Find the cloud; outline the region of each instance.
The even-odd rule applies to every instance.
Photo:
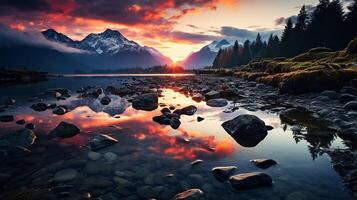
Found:
[[[222,36],[223,37],[228,37],[228,39],[238,40],[243,41],[248,39],[249,40],[255,40],[256,37],[258,33],[260,33],[263,39],[264,40],[265,40],[272,34],[280,36],[282,31],[283,30],[277,29],[279,30],[273,30],[269,29],[261,28],[255,30],[251,30],[233,27],[228,26],[224,26],[222,27],[221,28],[220,33]]]
[[[223,37],[218,36],[210,35],[199,33],[192,33],[177,31],[175,31],[171,33],[171,36],[173,40],[178,41],[190,43],[202,43],[207,41],[211,41],[220,39]]]
[[[280,17],[276,19],[275,20],[275,25],[278,26],[285,25],[288,19],[291,19],[293,23],[296,23],[297,21],[297,16],[295,15],[285,18],[286,17]]]

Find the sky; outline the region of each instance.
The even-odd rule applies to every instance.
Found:
[[[208,43],[225,38],[232,41],[237,39],[240,43],[247,39],[253,40],[259,31],[265,38],[272,34],[281,34],[286,19],[297,14],[302,5],[307,5],[310,9],[317,4],[319,0],[0,0],[0,24],[24,32],[37,32],[52,28],[76,40],[80,40],[90,33],[99,33],[108,28],[120,31],[126,37],[137,42],[142,45],[154,47],[174,61],[180,61],[193,52],[198,50]]]

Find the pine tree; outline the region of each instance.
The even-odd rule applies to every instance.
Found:
[[[251,59],[252,59],[251,50],[251,44],[249,40],[246,40],[244,43],[242,53],[242,64],[248,64]]]
[[[344,24],[344,32],[346,33],[345,36],[344,43],[346,44],[353,39],[355,38],[353,37],[357,37],[357,24],[356,26],[357,18],[357,0],[353,0],[349,6],[347,7],[349,11],[346,15],[346,16]]]
[[[293,40],[292,36],[293,32],[293,24],[291,18],[289,18],[286,23],[286,25],[282,35],[281,42],[282,46],[283,56],[288,56],[288,57],[292,55],[293,47],[292,48]]]
[[[326,46],[335,50],[343,49],[346,45],[343,37],[340,32],[343,32],[344,18],[344,14],[342,6],[340,0],[333,0],[329,5],[326,12],[327,12],[327,17],[326,21],[328,21],[328,27],[325,27],[329,30],[325,33],[326,35]]]
[[[220,61],[222,54],[222,49],[220,48],[214,60],[213,65],[214,68],[218,68],[222,66],[220,66]]]
[[[238,66],[239,64],[239,45],[237,40],[236,40],[233,47],[231,61],[231,67]]]
[[[263,43],[261,38],[260,33],[258,33],[255,41],[252,45],[252,56],[254,59],[258,59],[261,58],[262,54],[261,56],[261,52],[263,47]]]

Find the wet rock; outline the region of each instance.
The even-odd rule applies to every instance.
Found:
[[[17,119],[16,124],[21,125],[25,124],[27,122],[23,119],[19,120],[18,121]]]
[[[231,177],[230,177],[229,181],[232,187],[237,190],[243,190],[252,189],[260,187],[267,187],[272,185],[272,178],[267,174],[259,172],[251,172],[253,173],[248,173],[238,174]]]
[[[196,94],[192,97],[192,101],[193,100],[197,102],[200,102],[204,100],[205,98],[202,94],[198,93]]]
[[[253,147],[255,146],[266,137],[267,133],[267,129],[265,125],[264,121],[253,115],[239,115],[239,116],[231,120],[227,121],[222,124],[222,126],[226,131],[228,133],[241,145],[245,147]]]
[[[73,169],[66,169],[62,170],[58,172],[54,175],[54,181],[57,182],[66,182],[74,180],[77,176],[78,173],[77,170]]]
[[[266,127],[267,131],[273,130],[275,128],[273,126],[267,125]]]
[[[211,99],[206,102],[207,105],[211,107],[223,107],[227,105],[228,105],[228,101],[225,99],[219,98],[221,99]]]
[[[76,125],[65,122],[61,122],[58,126],[49,133],[49,135],[61,138],[67,138],[72,137],[80,133],[80,130]]]
[[[158,106],[158,94],[154,93],[145,93],[147,94],[140,95],[135,98],[132,103],[133,108],[139,110],[151,111],[156,109]]]
[[[113,183],[109,177],[108,177],[97,175],[98,176],[93,176],[89,177],[84,180],[84,184],[86,187],[93,188],[107,188],[112,186],[113,184]]]
[[[211,91],[209,92],[204,95],[207,100],[212,99],[219,98],[220,96],[220,92],[216,91]]]
[[[99,153],[93,151],[90,151],[88,154],[88,158],[91,160],[95,161],[100,159],[102,156],[102,155],[103,154]]]
[[[204,199],[204,195],[203,191],[202,191],[199,189],[191,189],[187,190],[181,193],[175,195],[172,199],[173,200],[197,200]]]
[[[108,96],[104,96],[106,97],[103,97],[100,101],[102,105],[106,105],[110,104],[111,100]]]
[[[344,93],[349,94],[357,95],[357,89],[353,87],[348,86],[344,86],[346,87],[341,88],[340,93]]]
[[[171,110],[175,110],[175,106],[169,106],[170,111]]]
[[[354,101],[355,100],[355,96],[350,94],[342,94],[339,99],[340,103],[346,104],[347,103],[351,101]]]
[[[16,102],[16,100],[11,98],[6,99],[4,101],[4,105],[11,106],[15,104]]]
[[[200,122],[204,120],[204,118],[199,116],[197,118],[198,123],[199,122]]]
[[[334,91],[330,90],[326,90],[322,92],[321,95],[324,96],[325,96],[331,99],[336,99],[338,97],[338,93]]]
[[[153,197],[153,192],[151,187],[149,186],[141,186],[143,187],[139,187],[137,190],[137,193],[140,197],[144,199],[148,199],[152,197]]]
[[[180,113],[183,115],[190,115],[188,116],[195,115],[193,114],[197,111],[197,107],[192,105],[185,107],[181,109]]]
[[[170,125],[170,118],[169,118],[164,115],[159,115],[161,116],[155,116],[151,119],[155,122],[163,125]]]
[[[171,110],[170,109],[165,107],[165,109],[164,107],[161,111],[162,114],[171,113]]]
[[[357,110],[357,101],[352,101],[350,102],[349,102],[344,105],[344,109],[349,110]]]
[[[96,134],[87,144],[86,146],[91,150],[93,151],[101,149],[112,145],[118,142],[119,141],[109,135],[103,134]]]
[[[104,158],[109,162],[114,162],[118,157],[115,153],[111,152],[108,152],[104,153]]]
[[[10,115],[1,115],[0,118],[0,122],[10,122],[14,121],[14,116]]]
[[[35,125],[33,123],[29,123],[25,125],[25,128],[33,130],[34,128],[35,130]]]
[[[176,117],[174,117],[170,119],[170,124],[173,129],[178,129],[181,124],[180,120]]]
[[[345,128],[338,131],[337,134],[338,136],[344,140],[357,141],[357,128],[353,127],[348,127],[350,128]]]
[[[113,167],[109,163],[97,161],[88,161],[84,168],[84,172],[88,174],[103,174],[107,175],[112,174]]]
[[[251,162],[258,167],[264,169],[266,169],[272,166],[277,164],[277,162],[271,159],[254,159],[249,162]]]
[[[203,163],[203,160],[198,159],[196,160],[191,162],[190,165],[192,166],[196,166]]]
[[[34,142],[36,138],[34,132],[28,129],[22,129],[12,133],[6,134],[0,137],[0,144],[8,144],[4,146],[12,146],[27,147],[31,146]]]
[[[216,167],[211,170],[211,171],[213,175],[218,181],[223,182],[229,179],[229,178],[237,169],[237,167],[235,166],[227,166],[223,167]]]
[[[53,114],[60,115],[64,115],[67,111],[65,110],[67,109],[61,106],[57,106],[59,107],[55,107],[52,112]]]
[[[47,110],[48,107],[47,104],[43,103],[36,103],[38,104],[34,104],[29,108],[31,108],[35,111],[41,112]]]

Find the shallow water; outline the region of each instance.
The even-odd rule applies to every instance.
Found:
[[[111,84],[118,85],[128,77],[61,77],[31,85],[15,86],[8,88],[0,88],[0,92],[7,95],[0,98],[12,97],[18,100],[16,106],[2,113],[16,115],[16,120],[23,119],[36,125],[35,132],[38,137],[30,149],[32,153],[25,157],[1,158],[0,170],[8,173],[12,176],[1,190],[0,197],[5,194],[7,198],[21,197],[25,194],[44,198],[48,194],[51,198],[68,199],[89,193],[94,197],[100,196],[104,199],[116,199],[108,196],[113,196],[119,199],[146,199],[153,197],[160,199],[169,199],[177,193],[190,188],[201,188],[205,193],[206,199],[297,199],[350,199],[348,192],[343,185],[340,178],[331,166],[328,155],[318,153],[320,148],[326,147],[345,148],[343,141],[332,133],[326,137],[317,136],[313,134],[320,131],[307,126],[307,133],[300,135],[293,134],[290,125],[283,123],[279,115],[265,111],[252,112],[242,108],[232,113],[223,112],[226,108],[210,108],[203,102],[198,103],[186,96],[168,88],[164,89],[159,102],[179,108],[189,105],[196,105],[198,109],[194,116],[182,116],[180,129],[174,130],[169,126],[162,126],[152,121],[152,117],[160,114],[160,107],[152,112],[139,111],[129,107],[117,118],[99,110],[94,111],[87,106],[80,106],[62,116],[53,115],[51,111],[38,112],[31,110],[29,106],[40,99],[41,95],[35,95],[51,88],[64,87],[72,90],[72,97],[62,101],[45,99],[46,103],[54,102],[60,105],[67,105],[76,100],[75,90],[86,85],[106,86]],[[245,147],[225,132],[221,125],[225,121],[233,118],[241,114],[253,114],[263,119],[265,123],[275,128],[255,147]],[[272,176],[274,182],[273,187],[250,190],[241,192],[233,191],[228,184],[218,182],[211,174],[212,167],[232,165],[239,167],[237,173],[260,171],[265,172]],[[95,132],[107,133],[118,139],[119,143],[99,151],[103,153],[112,151],[118,155],[118,159],[112,163],[107,163],[104,158],[99,161],[88,161],[87,156],[88,150],[84,146]],[[65,184],[75,186],[68,187],[64,193],[57,193],[53,190],[47,190],[58,185],[51,180],[57,171],[66,168],[76,168],[79,173],[75,180]],[[61,121],[66,121],[77,125],[81,130],[80,134],[68,139],[53,139],[45,135]],[[252,165],[249,160],[258,158],[270,158],[277,160],[279,164],[263,170]],[[0,123],[2,134],[22,128],[14,122]],[[116,170],[124,173],[125,183],[112,181]],[[203,163],[197,166],[191,166],[190,162],[201,158]],[[99,182],[107,179],[111,184],[97,185],[90,182]],[[205,117],[203,121],[197,122],[197,116]],[[89,170],[93,165],[100,169]],[[174,178],[165,175],[174,174]]]

